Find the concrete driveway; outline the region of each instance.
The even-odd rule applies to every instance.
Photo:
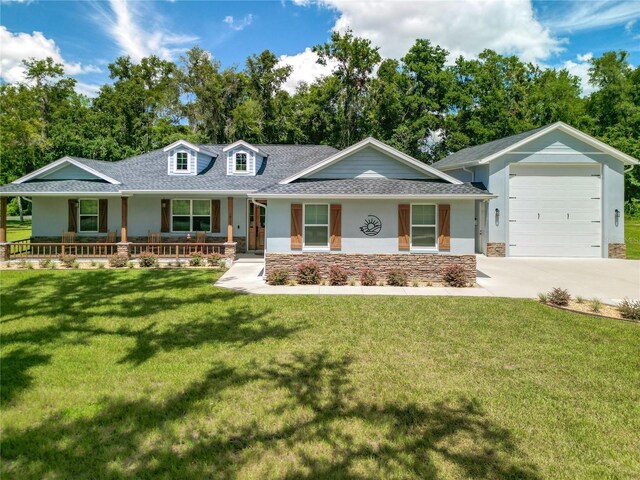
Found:
[[[551,258],[491,258],[477,255],[478,284],[496,296],[511,297],[536,297],[539,292],[546,292],[555,287],[567,288],[573,296],[580,295],[586,298],[596,297],[607,303],[615,303],[624,298],[640,299],[640,260]]]

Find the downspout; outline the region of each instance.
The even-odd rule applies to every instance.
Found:
[[[628,173],[632,171],[635,165],[631,164],[628,168],[629,169],[625,169],[624,168],[623,173]]]
[[[475,180],[475,171],[473,170],[469,170],[468,167],[462,167],[462,170],[466,172],[471,174],[471,182],[474,182]]]
[[[266,261],[267,243],[268,239],[267,230],[267,205],[252,199],[251,202],[256,205],[265,209],[265,245],[263,253],[263,257],[266,267]],[[263,267],[263,279],[266,279],[265,267],[264,269]]]

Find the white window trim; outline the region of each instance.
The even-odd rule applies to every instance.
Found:
[[[99,199],[95,198],[82,198],[78,200],[78,225],[77,223],[78,229],[78,233],[98,233],[100,229],[100,224],[99,226],[100,218],[100,203]],[[81,230],[81,216],[95,216],[97,220],[96,225],[96,230]],[[97,202],[98,209],[96,214],[81,214],[81,201],[93,201]]]
[[[250,174],[250,165],[251,157],[249,152],[242,150],[238,150],[233,153],[232,161],[233,167],[232,172],[235,174],[245,175]],[[246,158],[246,170],[237,170],[236,167],[237,166],[236,157],[239,154],[244,154]]]
[[[410,222],[409,226],[410,234],[410,252],[425,253],[436,253],[439,251],[438,246],[438,205],[434,203],[424,203],[412,203],[410,210]],[[435,243],[434,247],[414,246],[413,243],[413,226],[422,227],[434,227],[435,231]],[[413,209],[414,205],[422,205],[433,206],[435,210],[435,221],[434,225],[428,224],[413,224]]]
[[[170,200],[170,232],[175,233],[182,234],[193,233],[197,232],[193,228],[193,200],[199,200],[208,201],[210,206],[211,204],[211,199],[198,198],[194,199],[186,198],[174,198]],[[189,201],[190,207],[190,211],[189,215],[178,214],[174,216],[189,216],[189,226],[190,230],[186,231],[177,231],[173,229],[173,219],[174,215],[173,210],[173,201]],[[210,219],[210,226],[208,232],[212,232],[211,220]],[[210,209],[208,217],[211,219],[211,209],[211,205],[209,208]],[[200,217],[204,217],[207,215],[194,215]]]
[[[191,173],[191,156],[189,151],[187,150],[176,150],[173,155],[174,169],[174,173],[178,173],[182,174]],[[178,154],[179,154],[184,152],[187,156],[187,168],[185,169],[178,169]]]
[[[330,204],[321,202],[310,202],[308,203],[303,203],[302,222],[302,227],[303,251],[316,252],[326,252],[330,251],[330,224],[331,220],[330,215]],[[326,226],[327,230],[327,246],[316,246],[318,245],[308,246],[306,244],[306,226],[325,226],[325,224],[307,224],[305,218],[306,220],[306,209],[307,205],[322,205],[327,207],[327,222]]]

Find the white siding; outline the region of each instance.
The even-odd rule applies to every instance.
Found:
[[[398,251],[398,204],[407,202],[392,200],[337,200],[331,203],[342,205],[342,248],[337,253],[409,253]],[[267,251],[271,253],[290,253],[290,226],[291,218],[290,207],[292,203],[303,203],[293,200],[270,199],[268,203],[266,232],[267,238]],[[450,254],[474,254],[474,201],[468,200],[439,202],[451,205],[451,247]],[[382,231],[376,236],[366,236],[359,230],[368,215],[376,215],[382,221]],[[328,203],[326,199],[315,201],[306,199],[304,203]]]
[[[332,179],[357,178],[382,178],[405,179],[415,179],[434,178],[429,175],[399,161],[371,147],[367,147],[307,177],[309,178]]]

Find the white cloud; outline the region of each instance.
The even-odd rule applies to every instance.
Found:
[[[571,32],[622,25],[626,25],[640,18],[640,3],[636,0],[619,0],[615,1],[607,0],[600,0],[560,3],[566,7],[559,11],[553,9],[549,10],[543,21],[552,31],[558,33]]]
[[[109,9],[103,8],[101,4],[94,5],[98,14],[95,20],[103,27],[119,46],[123,53],[130,56],[134,61],[138,61],[144,57],[154,55],[167,60],[173,59],[175,55],[183,52],[192,44],[198,40],[197,36],[186,34],[175,34],[166,26],[167,20],[154,10],[151,2],[129,2],[125,0],[109,0]]]
[[[306,48],[305,51],[294,55],[281,55],[279,59],[279,65],[290,65],[292,68],[292,72],[287,81],[282,88],[293,95],[297,86],[301,82],[311,83],[316,79],[330,74],[335,66],[334,64],[322,65],[316,63],[318,56],[311,48]]]
[[[46,37],[40,32],[27,33],[23,32],[13,33],[9,31],[4,26],[0,26],[0,43],[1,47],[0,78],[9,83],[21,82],[25,80],[25,70],[21,60],[30,58],[43,59],[51,56],[55,62],[63,64],[66,74],[73,75],[100,72],[100,68],[92,65],[85,65],[65,61],[61,54],[59,49],[54,40]]]
[[[234,19],[234,17],[229,15],[224,18],[223,21],[225,23],[233,30],[237,31],[241,31],[253,23],[253,14],[246,14],[242,19],[238,20]]]
[[[436,2],[391,0],[374,2],[346,0],[316,0],[316,4],[334,10],[339,14],[333,29],[343,32],[349,26],[356,35],[370,39],[374,45],[379,46],[383,57],[401,58],[418,38],[426,38],[450,51],[453,58],[459,55],[471,57],[488,48],[507,54],[516,54],[526,61],[539,61],[561,51],[563,41],[552,36],[548,29],[536,19],[530,0],[514,0],[507,2],[501,0]],[[297,2],[308,6],[308,1],[302,0]]]
[[[625,25],[625,31],[627,34],[631,34],[633,32],[633,28],[636,23],[636,22],[635,18],[634,20],[629,20]]]
[[[76,92],[80,93],[92,98],[97,97],[100,89],[101,85],[82,82],[77,81],[75,88]]]
[[[589,71],[590,65],[589,61],[593,58],[593,54],[590,52],[585,54],[578,54],[576,57],[576,61],[570,60],[565,61],[560,67],[566,69],[571,74],[579,77],[583,96],[587,96],[597,89],[589,83]]]

